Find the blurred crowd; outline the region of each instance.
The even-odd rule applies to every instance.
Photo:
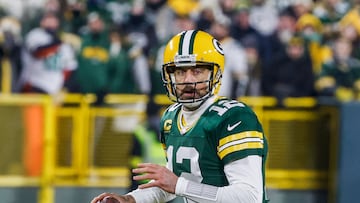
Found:
[[[77,93],[92,93],[97,95],[97,104],[102,105],[105,94],[116,93],[129,93],[153,95],[165,93],[161,79],[161,64],[164,44],[175,34],[183,30],[192,29],[199,29],[209,32],[222,43],[226,60],[220,95],[235,98],[242,96],[272,96],[278,98],[280,102],[287,97],[330,97],[345,101],[360,100],[360,0],[267,0],[75,0],[0,0],[0,56],[2,61],[1,79],[5,78],[4,61],[12,67],[10,73],[11,93],[40,93],[56,95],[66,92]]]

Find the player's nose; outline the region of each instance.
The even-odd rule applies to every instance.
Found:
[[[184,82],[196,82],[196,78],[192,70],[191,69],[187,69],[185,72]]]

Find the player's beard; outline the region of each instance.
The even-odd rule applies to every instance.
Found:
[[[177,89],[176,87],[178,95],[180,99],[185,100],[195,100],[200,98],[204,96],[208,93],[208,86],[204,86],[203,88],[198,89],[196,88],[196,84],[185,84],[185,87],[182,89],[181,90],[178,86]]]
[[[180,98],[182,100],[189,100],[189,101],[193,100],[193,102],[184,102],[183,105],[186,109],[191,110],[197,109],[206,99],[196,101],[196,100],[201,98],[208,94],[209,92],[209,88],[207,85],[202,88],[198,89],[196,87],[197,84],[183,84],[186,86],[182,89],[180,89],[177,87],[178,98]]]

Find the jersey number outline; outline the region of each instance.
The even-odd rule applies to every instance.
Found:
[[[228,100],[224,100],[217,103],[220,105],[215,105],[210,108],[209,111],[216,111],[220,117],[221,116],[226,113],[225,112],[234,107],[245,107],[245,105],[244,104],[239,102],[235,100],[227,101]]]
[[[188,172],[181,172],[180,176],[192,181],[201,182],[203,179],[200,168],[199,161],[199,152],[195,149],[197,148],[191,147],[182,146],[177,149],[175,159],[176,157],[176,163],[179,164],[183,164],[185,159],[190,161],[190,171]],[[173,170],[173,160],[174,146],[170,145],[167,150],[168,163],[168,167],[172,172]]]

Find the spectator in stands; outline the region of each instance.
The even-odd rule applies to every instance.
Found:
[[[23,69],[20,80],[21,92],[29,92],[44,93],[54,95],[58,94],[62,89],[65,81],[69,76],[77,67],[77,63],[74,50],[70,45],[62,42],[59,35],[59,19],[54,13],[45,13],[40,22],[40,27],[35,28],[32,30],[25,36],[24,47],[22,58]]]
[[[140,52],[136,55],[132,55],[132,53],[128,50],[131,49],[133,45],[128,41],[124,35],[121,30],[114,29],[110,33],[110,38],[111,42],[110,49],[110,57],[109,64],[108,83],[107,92],[110,93],[144,94],[149,94],[151,90],[150,75],[146,57]]]
[[[151,91],[152,87],[150,79],[150,71],[149,60],[148,60],[150,56],[148,56],[143,52],[140,49],[136,43],[134,44],[134,40],[130,38],[129,43],[132,44],[132,45],[129,51],[129,56],[132,61],[133,59],[132,69],[138,89],[139,89],[139,93],[145,94],[149,94]]]
[[[360,22],[359,24],[360,18],[360,14],[355,11],[351,11],[351,13],[350,13],[340,20],[338,28],[339,34],[343,37],[349,40],[353,45],[353,47],[351,55],[356,58],[360,59]]]
[[[273,60],[279,56],[276,56],[285,53],[286,46],[290,39],[295,35],[296,31],[296,23],[297,19],[293,8],[290,6],[281,10],[279,14],[278,23],[276,29],[272,34],[268,36],[263,36],[266,38],[262,42],[263,45],[261,46],[259,51],[262,62],[262,67],[265,71],[265,69],[271,68],[269,64],[273,64]]]
[[[58,16],[61,25],[61,17],[62,12],[60,6],[60,2],[57,0],[34,1],[27,1],[19,0],[23,2],[17,5],[24,11],[20,12],[22,13],[21,19],[22,23],[22,27],[23,35],[26,35],[31,30],[36,27],[37,27],[41,19],[45,13],[52,13]],[[12,2],[9,4],[13,4],[12,0],[7,2]],[[14,5],[16,5],[17,4],[15,2]]]
[[[261,43],[258,44],[263,44],[262,42],[264,38],[255,28],[250,25],[249,18],[249,9],[244,7],[245,8],[239,8],[235,14],[231,24],[231,33],[230,31],[231,36],[237,40],[242,44],[243,44],[243,39],[251,35],[252,36],[258,41]]]
[[[252,27],[259,31],[262,35],[267,36],[271,34],[275,31],[278,24],[278,10],[270,4],[270,1],[260,0],[251,0],[250,9],[249,21]]]
[[[105,23],[110,22],[111,20],[111,12],[108,8],[108,3],[113,1],[103,0],[87,0],[85,1],[86,5],[86,8],[88,13],[92,13],[94,12],[101,16],[101,17]]]
[[[107,28],[101,17],[98,13],[93,12],[88,15],[87,31],[81,36],[82,42],[79,54],[78,59],[79,66],[75,73],[69,86],[69,91],[73,92],[86,93],[92,93],[97,95],[97,104],[101,104],[104,96],[106,94],[108,82],[108,68],[110,57],[109,53],[110,45],[110,41],[108,33]]]
[[[225,65],[224,73],[222,73],[222,84],[219,91],[219,96],[224,96],[235,99],[239,97],[244,95],[248,84],[248,68],[246,59],[246,54],[243,48],[240,43],[230,36],[230,19],[225,16],[221,17],[218,16],[218,19],[213,23],[211,27],[210,32],[215,38],[221,42],[224,52],[226,62]]]
[[[150,23],[153,24],[158,42],[158,45],[162,45],[162,44],[166,43],[167,40],[172,37],[173,33],[171,29],[169,29],[173,24],[175,17],[175,12],[171,9],[167,3],[167,0],[145,0],[146,18],[149,19]]]
[[[307,14],[311,14],[312,12],[313,4],[314,4],[312,0],[294,0],[293,2],[292,0],[291,6],[293,7],[295,14],[298,20],[302,15]]]
[[[348,13],[350,8],[351,8],[350,5],[349,1],[339,0],[320,0],[322,1],[317,1],[312,10],[313,10],[313,14],[319,18],[324,26],[324,30],[323,32],[325,39],[330,38],[335,34],[338,32],[338,24],[340,20],[341,19]]]
[[[332,48],[333,54],[333,60],[330,61],[324,64],[321,72],[316,82],[316,89],[320,96],[328,96],[333,97],[341,101],[348,101],[356,99],[360,99],[359,95],[360,91],[360,60],[351,56],[352,49],[352,45],[349,40],[342,37],[339,37],[334,43]]]
[[[246,54],[247,60],[248,69],[249,81],[247,86],[245,95],[250,96],[258,96],[262,95],[261,90],[261,75],[263,63],[263,59],[260,55],[265,55],[266,51],[265,50],[271,46],[267,46],[266,36],[263,35],[250,24],[249,17],[249,7],[242,7],[237,10],[234,16],[231,27],[231,36],[238,41],[244,48]]]
[[[215,18],[214,11],[212,7],[203,7],[199,13],[199,15],[196,19],[197,29],[205,31],[209,31],[212,24],[213,22],[214,24]]]
[[[138,92],[135,85],[135,80],[133,72],[131,67],[133,63],[132,59],[129,57],[127,44],[123,42],[125,41],[125,37],[121,34],[119,30],[115,29],[110,31],[110,50],[109,55],[110,53],[109,65],[108,82],[107,93],[136,93]]]
[[[262,66],[262,62],[260,58],[259,49],[260,43],[257,38],[253,35],[249,35],[244,37],[242,41],[242,45],[244,48],[246,54],[246,58],[248,69],[248,77],[249,79],[245,94],[247,96],[259,96],[263,95],[261,88]]]
[[[62,27],[63,27],[64,31],[78,35],[82,34],[81,33],[81,29],[85,27],[87,23],[87,11],[83,1],[77,1],[75,2],[69,2],[64,12]]]
[[[174,35],[174,33],[178,33],[185,30],[188,30],[196,28],[197,26],[195,19],[190,16],[186,15],[176,15],[173,23],[171,28],[168,28],[172,31],[172,35]]]
[[[153,22],[150,22],[146,17],[145,3],[141,1],[133,1],[130,12],[129,12],[127,17],[124,22],[121,26],[128,38],[134,46],[132,52],[141,52],[148,57],[153,49],[157,48],[157,44],[158,42]],[[138,53],[133,53],[136,54]]]
[[[279,105],[282,105],[283,99],[287,97],[299,97],[314,96],[314,75],[312,71],[312,65],[310,57],[305,50],[305,46],[302,38],[296,36],[291,38],[286,47],[285,52],[275,58],[269,68],[265,70],[263,70],[262,85],[263,94],[266,96],[272,96],[277,98],[279,102]]]
[[[296,24],[297,33],[301,35],[304,38],[306,51],[308,51],[310,55],[312,61],[313,67],[313,71],[315,75],[318,75],[321,70],[322,64],[326,61],[331,57],[331,52],[329,46],[324,42],[323,35],[323,26],[321,22],[314,14],[306,13],[299,17]]]
[[[201,6],[202,1],[186,0],[167,0],[167,3],[171,9],[175,12],[176,15],[183,16],[191,16],[193,17],[197,15]],[[215,2],[212,0],[206,0],[209,2]]]
[[[236,0],[219,0],[219,6],[221,10],[222,14],[223,14],[231,20],[232,20],[237,11],[237,9],[240,3]]]

